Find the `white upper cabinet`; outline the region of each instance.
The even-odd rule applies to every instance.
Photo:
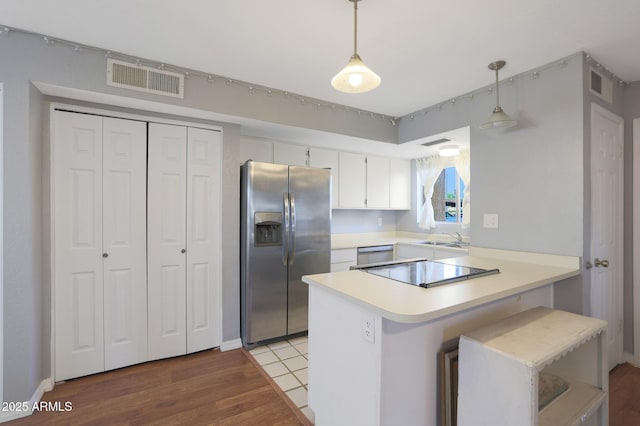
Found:
[[[273,153],[274,163],[279,164],[297,166],[308,166],[308,149],[306,146],[289,144],[274,143],[273,148]]]
[[[339,152],[339,171],[340,175],[339,184],[339,208],[350,208],[355,209],[366,208],[366,156],[362,154]]]
[[[332,209],[380,209],[407,210],[411,208],[411,168],[409,160],[395,159],[358,153],[340,152],[335,150],[291,144],[272,142],[273,163],[298,166],[305,166],[331,169],[332,177]],[[246,146],[255,154],[265,152],[265,148],[261,146]],[[251,158],[248,153],[244,153],[244,157]]]
[[[331,176],[332,208],[339,208],[339,152],[333,150],[311,147],[309,150],[309,162],[310,167],[331,169]]]
[[[396,159],[389,159],[389,208],[397,210],[411,210],[411,165],[410,160]]]
[[[366,207],[373,209],[387,209],[390,207],[389,202],[390,197],[389,190],[389,166],[390,162],[388,158],[372,156],[367,156],[366,179]]]

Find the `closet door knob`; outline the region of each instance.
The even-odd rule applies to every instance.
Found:
[[[181,249],[181,253],[184,253],[182,254],[186,253],[186,249],[182,248],[184,249]]]
[[[105,252],[105,253],[102,254],[103,259],[104,258],[106,258],[110,255],[109,254]]]

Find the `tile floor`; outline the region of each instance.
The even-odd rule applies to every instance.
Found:
[[[314,422],[314,415],[311,409],[307,405],[307,400],[308,382],[307,375],[308,337],[300,337],[291,340],[279,342],[268,345],[256,347],[249,352],[268,374],[285,393],[301,410],[310,421]]]

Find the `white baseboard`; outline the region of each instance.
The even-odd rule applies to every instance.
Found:
[[[6,422],[31,415],[33,413],[33,409],[34,405],[38,403],[41,399],[44,393],[52,390],[54,386],[54,382],[51,378],[47,378],[42,380],[38,387],[28,402],[30,408],[28,410],[22,411],[5,412],[3,411],[0,412],[0,423]]]
[[[238,349],[242,347],[242,342],[240,338],[238,338],[233,340],[227,341],[223,341],[221,345],[220,344],[220,349],[222,352],[230,350]]]
[[[635,367],[640,367],[640,360],[636,360],[633,354],[627,352],[623,352],[623,361],[628,363]]]

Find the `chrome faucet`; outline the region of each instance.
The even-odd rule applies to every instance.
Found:
[[[463,239],[461,234],[457,232],[454,233],[457,235],[450,234],[446,234],[456,238],[457,243],[462,243]]]

